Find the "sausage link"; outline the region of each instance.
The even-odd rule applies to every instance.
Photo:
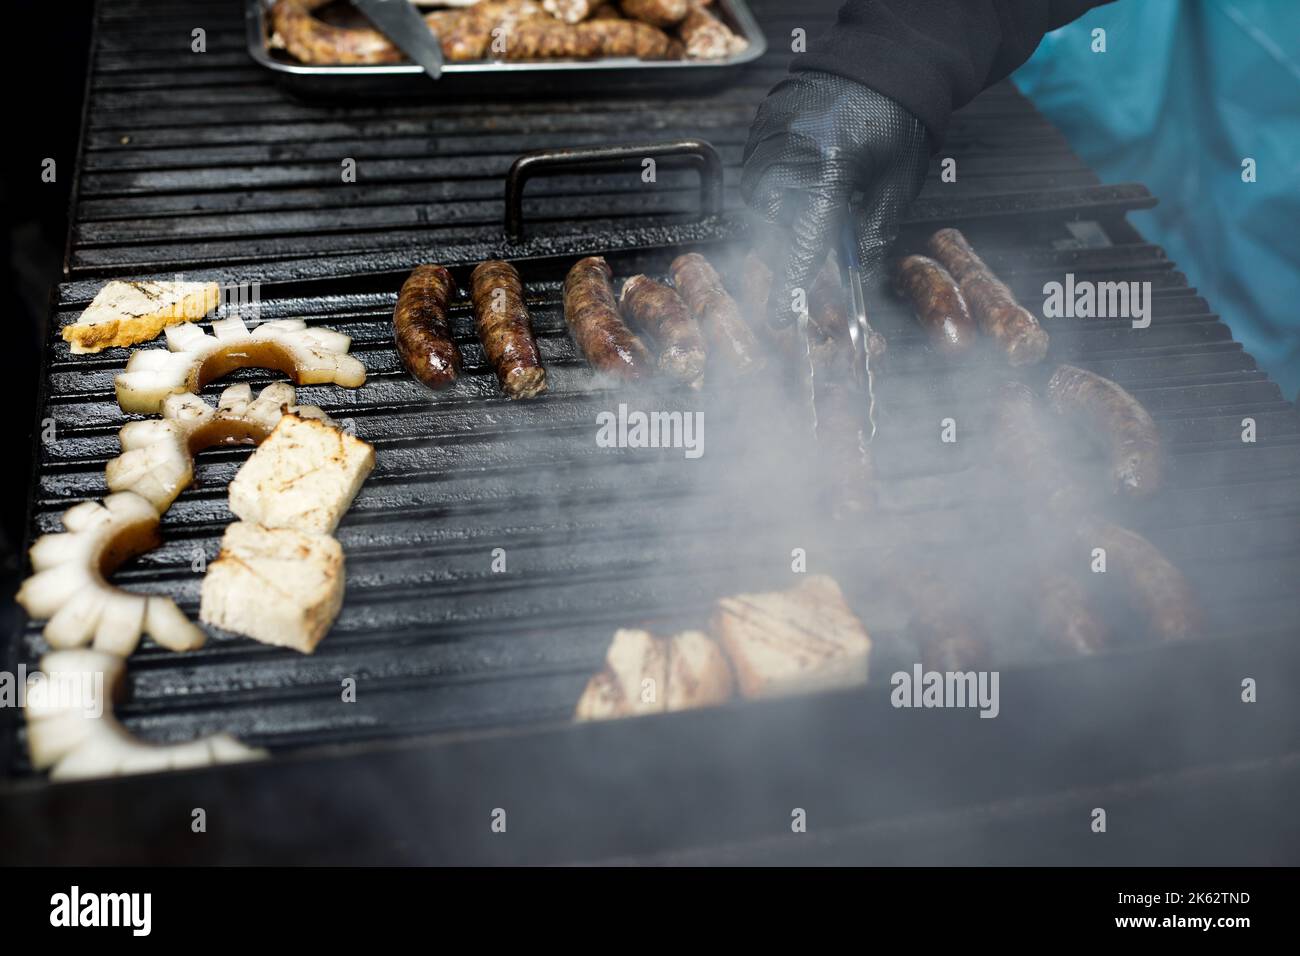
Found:
[[[730,373],[740,376],[756,373],[766,365],[752,330],[743,318],[736,302],[727,292],[716,270],[703,256],[695,252],[676,257],[670,266],[673,283],[701,327],[710,344],[710,355],[716,357]]]
[[[690,0],[690,10],[678,28],[678,32],[683,42],[686,56],[695,59],[721,59],[740,53],[748,46],[747,40],[733,33],[731,29],[696,0]]]
[[[1059,517],[1070,517],[1080,512],[1086,505],[1085,495],[1075,478],[1062,464],[1051,436],[1043,419],[1038,399],[1025,384],[1015,382],[1002,385],[995,397],[993,448],[1003,470],[1030,488],[1031,500],[1040,502],[1050,514]]]
[[[420,265],[415,268],[402,286],[394,313],[394,331],[398,354],[407,370],[424,384],[433,389],[444,389],[455,382],[461,368],[461,357],[452,337],[447,311],[449,303],[456,290],[456,283],[448,270],[438,265]]]
[[[531,327],[530,317],[523,298],[524,289],[518,273],[511,264],[498,260],[489,260],[478,265],[471,275],[471,297],[475,313],[477,334],[494,369],[503,392],[512,399],[533,398],[547,390],[546,376]]]
[[[566,58],[631,57],[649,60],[666,59],[672,55],[672,43],[667,34],[653,26],[634,20],[605,18],[593,19],[570,25],[547,17],[526,19],[506,33],[505,60],[520,60]]]
[[[925,256],[913,255],[905,258],[896,265],[894,277],[896,291],[911,302],[920,324],[936,348],[944,354],[952,357],[967,352],[975,341],[976,329],[965,300],[955,279],[941,264]]]
[[[1087,519],[1079,523],[1077,533],[1081,546],[1089,552],[1097,547],[1105,550],[1107,563],[1106,580],[1119,582],[1133,608],[1158,638],[1167,641],[1195,638],[1204,632],[1203,612],[1190,583],[1156,546],[1140,534],[1103,520]]]
[[[542,0],[542,5],[545,11],[558,20],[568,24],[575,24],[593,15],[600,0]]]
[[[701,383],[707,356],[705,341],[697,323],[675,290],[644,275],[635,275],[624,282],[620,300],[623,314],[633,328],[646,334],[659,348],[658,369],[669,377],[695,387]]]
[[[689,0],[621,0],[620,5],[623,13],[628,17],[661,28],[672,26],[682,21],[689,11]]]
[[[1011,291],[988,267],[958,230],[949,228],[937,231],[928,241],[929,251],[955,278],[983,333],[994,339],[1003,350],[1010,364],[1016,367],[1035,364],[1045,356],[1049,345],[1049,337],[1034,315],[1019,305]]]
[[[846,293],[837,268],[828,260],[815,278],[808,296],[809,320],[825,339],[842,346],[846,350],[851,350],[848,310],[846,306]],[[887,341],[884,336],[874,330],[868,320],[867,327],[867,350],[871,359],[879,359],[887,350]]]
[[[647,377],[651,372],[652,359],[644,344],[623,322],[616,304],[611,283],[612,271],[603,257],[587,257],[576,263],[566,276],[564,287],[564,317],[587,361],[599,372],[612,374],[624,380],[633,381]]]
[[[401,62],[406,56],[377,30],[365,27],[336,27],[317,18],[310,12],[329,0],[278,0],[271,12],[272,33],[294,57],[305,63],[330,64],[379,64]],[[531,0],[483,0],[472,7],[434,11],[424,17],[426,24],[438,35],[445,57],[451,61],[480,60],[486,55],[495,28],[511,31],[516,23],[540,16],[542,10]]]
[[[1004,386],[999,392],[997,424],[994,445],[1006,470],[1020,477],[1046,508],[1045,516],[1054,529],[1064,521],[1076,543],[1087,552],[1099,547],[1107,551],[1107,581],[1119,580],[1130,603],[1158,638],[1171,641],[1201,634],[1203,615],[1195,595],[1183,576],[1153,544],[1137,533],[1088,514],[1084,494],[1054,453],[1031,391],[1017,382]]]
[[[1077,422],[1096,440],[1108,447],[1111,462],[1110,471],[1117,492],[1133,497],[1146,497],[1159,487],[1161,479],[1161,445],[1156,427],[1150,415],[1137,399],[1116,383],[1093,372],[1063,363],[1055,370],[1046,388],[1049,401],[1056,412],[1066,418]]]
[[[1109,642],[1109,632],[1105,624],[1093,611],[1088,602],[1087,590],[1077,578],[1057,570],[1051,570],[1040,575],[1037,586],[1038,598],[1038,621],[1043,635],[1049,643],[1078,655],[1090,655],[1104,650]]]

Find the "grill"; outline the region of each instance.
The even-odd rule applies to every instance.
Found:
[[[247,61],[237,3],[100,3],[67,269],[47,338],[41,417],[55,419],[57,440],[36,450],[31,533],[52,532],[71,503],[106,494],[103,473],[124,419],[111,390],[125,353],[72,358],[56,332],[114,274],[260,282],[261,318],[298,317],[349,333],[370,377],[361,390],[303,386],[298,401],[320,405],[377,446],[378,467],[337,533],[348,556],[348,600],[331,634],[311,658],[220,635],[186,656],[143,646],[128,666],[130,697],[118,714],[138,735],[164,742],[222,729],[278,752],[272,764],[54,787],[31,775],[17,725],[6,735],[9,808],[45,821],[15,835],[17,858],[101,861],[272,859],[531,862],[615,858],[896,861],[920,841],[962,830],[971,859],[997,858],[998,834],[1081,860],[1124,862],[1123,852],[1061,835],[1062,808],[1098,798],[1145,813],[1190,785],[1211,814],[1235,781],[1295,782],[1296,722],[1286,713],[1236,704],[1241,677],[1300,678],[1293,639],[1300,557],[1300,417],[1173,264],[1123,218],[1155,201],[1141,185],[1103,185],[1009,83],[997,85],[957,115],[942,155],[958,158],[960,184],[939,184],[936,170],[903,225],[905,248],[939,225],[959,225],[1024,302],[1036,302],[1048,277],[1152,282],[1153,326],[1142,333],[1105,319],[1052,325],[1053,358],[1083,364],[1129,388],[1150,410],[1172,455],[1170,486],[1155,504],[1125,519],[1157,543],[1211,601],[1213,640],[1179,647],[1141,647],[1087,661],[1036,661],[1003,676],[1002,719],[892,710],[881,687],[900,622],[861,571],[878,556],[869,526],[840,534],[816,560],[837,576],[878,643],[872,690],[579,728],[566,723],[615,626],[697,624],[717,594],[789,583],[790,539],[821,519],[794,506],[739,543],[732,533],[755,489],[714,482],[708,462],[741,460],[748,451],[729,438],[753,394],[708,395],[709,454],[694,472],[655,458],[596,449],[593,420],[621,398],[598,390],[564,329],[559,284],[577,254],[605,253],[619,278],[641,271],[663,275],[673,254],[695,248],[728,260],[746,235],[735,184],[746,128],[758,99],[784,72],[789,31],[827,21],[833,4],[792,15],[770,0],[752,4],[772,50],[729,85],[697,96],[321,106],[291,99]],[[540,402],[512,405],[499,396],[462,304],[453,319],[470,374],[453,392],[431,395],[401,371],[388,327],[400,279],[419,261],[443,262],[464,281],[472,264],[493,255],[520,263],[552,391]],[[879,520],[941,550],[954,540],[964,452],[945,454],[890,421],[938,421],[981,368],[940,368],[898,303],[877,302],[871,318],[891,339],[875,456],[887,507]],[[195,483],[163,518],[164,544],[115,576],[133,590],[170,594],[197,616],[196,553],[212,559],[227,521],[226,486],[248,451],[215,449],[199,457]],[[508,212],[502,199],[504,173],[525,150],[604,146],[644,138],[706,137],[721,156],[720,178],[664,160],[653,189],[628,170],[550,171]],[[230,810],[225,838],[198,849],[178,843],[156,816],[159,805]],[[27,623],[7,646],[9,663],[33,666],[44,648],[38,624]],[[827,828],[794,849],[780,838],[796,805]],[[1143,844],[1173,860],[1198,852],[1162,831]],[[487,815],[498,805],[510,811],[512,840],[491,842]],[[249,369],[204,389],[209,399],[234,380],[266,385],[274,375]],[[195,25],[208,30],[208,53],[176,52]],[[725,211],[700,217],[700,178]],[[340,703],[342,678],[358,678],[358,703]],[[1244,416],[1258,422],[1259,442],[1239,442]],[[766,488],[767,500],[800,500],[799,488]],[[340,181],[343,157],[357,159],[357,183]],[[507,573],[489,570],[494,547],[507,549]],[[99,812],[120,821],[113,835],[91,826]],[[430,826],[470,814],[483,828]],[[502,222],[525,225],[522,242],[505,239]],[[777,419],[774,435],[796,435],[795,423]],[[916,398],[889,406],[891,387]]]

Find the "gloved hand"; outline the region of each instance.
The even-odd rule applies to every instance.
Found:
[[[773,89],[757,111],[745,152],[741,188],[743,197],[758,213],[788,233],[783,244],[787,251],[784,266],[778,271],[769,300],[769,322],[780,328],[795,320],[795,290],[808,291],[851,206],[864,280],[874,279],[882,265],[885,251],[896,235],[900,214],[921,189],[929,159],[929,143],[924,125],[893,100],[852,80],[821,71],[802,71],[788,77]]]

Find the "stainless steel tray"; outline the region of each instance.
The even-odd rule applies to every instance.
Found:
[[[246,30],[250,57],[299,94],[328,96],[415,95],[444,97],[525,92],[531,95],[563,94],[572,92],[713,89],[736,73],[735,68],[760,58],[767,50],[766,38],[743,0],[714,0],[713,8],[736,33],[749,41],[745,51],[719,60],[641,60],[633,58],[576,59],[517,62],[484,61],[447,63],[439,81],[431,80],[420,67],[412,63],[326,66],[302,64],[283,52],[268,48],[267,12],[270,0],[246,0]]]

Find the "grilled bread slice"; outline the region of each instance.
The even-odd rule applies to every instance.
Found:
[[[200,619],[205,623],[254,638],[268,644],[292,648],[310,654],[329,630],[341,607],[344,593],[344,556],[340,544],[330,536],[307,534],[291,529],[268,528],[247,522],[235,522],[227,527],[217,559],[208,568],[201,587]]]
[[[635,629],[619,629],[615,634],[607,651],[605,668],[590,680],[576,708],[575,720],[605,719],[662,712],[666,702],[665,687],[667,656],[665,643],[647,631]]]
[[[61,329],[63,339],[71,344],[73,354],[95,353],[109,347],[128,346],[156,338],[165,327],[180,322],[192,322],[204,317],[219,305],[220,290],[217,283],[173,281],[143,281],[135,282],[112,280],[102,288],[76,322]]]
[[[328,534],[333,531],[374,466],[374,447],[329,423],[285,413],[273,431],[241,467],[229,487],[230,510],[241,519],[269,527],[289,528],[312,534]]]
[[[682,631],[668,639],[667,710],[671,712],[721,704],[732,696],[734,683],[730,667],[722,650],[715,641],[702,631]]]
[[[871,640],[862,624],[847,605],[836,582],[830,577],[817,575],[786,591],[731,596],[718,601],[712,620],[712,628],[732,662],[742,694],[752,699],[818,691],[866,683]]]
[[[616,632],[607,653],[605,668],[591,678],[576,708],[576,720],[594,720],[690,709],[722,703],[732,696],[733,681],[730,668],[720,648],[708,635],[698,631],[685,631],[668,638],[659,638],[644,630],[623,629]]]

